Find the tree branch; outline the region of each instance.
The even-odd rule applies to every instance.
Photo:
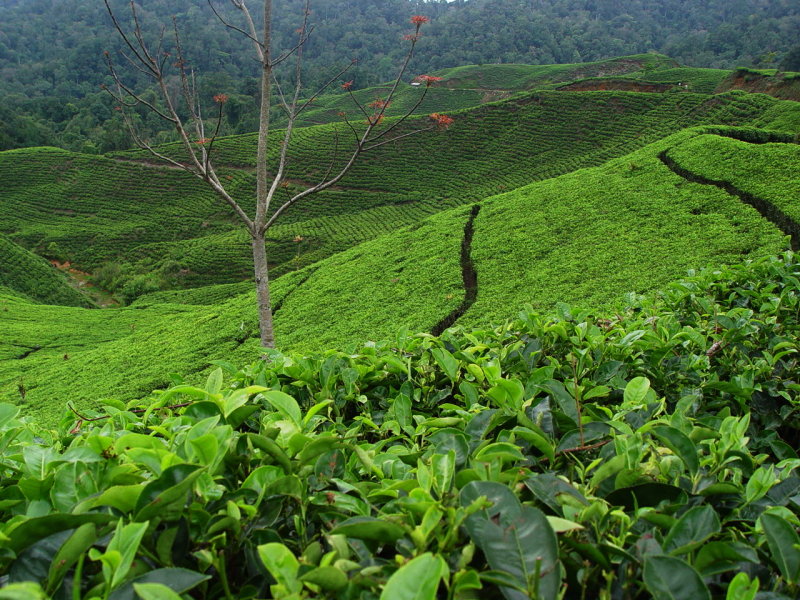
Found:
[[[255,43],[259,47],[263,47],[261,41],[243,29],[228,22],[216,9],[211,0],[207,0],[209,5],[217,18],[225,26],[243,35]],[[242,10],[234,1],[233,5]]]

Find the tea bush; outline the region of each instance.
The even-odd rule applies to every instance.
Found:
[[[222,361],[201,387],[181,383],[133,403],[110,402],[101,412],[67,413],[57,430],[37,426],[9,405],[1,405],[0,572],[13,598],[245,598],[402,598],[542,598],[794,598],[799,591],[797,418],[800,263],[789,253],[735,267],[705,271],[612,318],[601,318],[563,308],[558,318],[528,310],[495,329],[446,331],[441,337],[399,331],[392,340],[310,357],[270,351],[268,359],[241,369]]]

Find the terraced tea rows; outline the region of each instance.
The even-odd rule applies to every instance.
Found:
[[[717,135],[702,135],[669,149],[669,157],[682,167],[704,178],[729,183],[738,189],[767,201],[775,206],[796,222],[800,222],[800,144],[774,143],[755,144]]]
[[[502,64],[486,65],[471,65],[440,70],[429,74],[443,79],[428,89],[424,100],[416,112],[423,115],[435,112],[448,112],[477,106],[483,103],[503,99],[516,92],[549,87],[593,74],[618,73],[634,76],[671,67],[676,63],[667,57],[653,54],[644,54],[588,63],[549,65]],[[350,119],[363,119],[350,95],[339,90],[317,97],[300,119],[297,125],[306,126],[341,121],[341,112],[347,113]],[[422,94],[422,88],[403,83],[386,112],[387,117],[404,115],[416,105]],[[376,86],[355,91],[353,95],[362,106],[387,95],[389,86]],[[275,125],[282,125],[283,115],[280,111],[276,113]],[[707,90],[692,90],[712,92],[712,88]],[[725,76],[731,72],[724,71]]]
[[[479,297],[464,321],[475,325],[487,318],[502,319],[507,310],[499,307],[516,306],[529,303],[540,309],[550,310],[560,302],[595,308],[612,308],[625,291],[641,293],[660,287],[695,265],[737,263],[744,257],[777,252],[787,246],[781,231],[737,198],[717,188],[685,181],[662,164],[657,154],[700,134],[689,129],[603,166],[532,185],[488,201],[476,220],[473,257],[478,270]]]
[[[0,234],[0,290],[4,287],[32,300],[47,304],[56,304],[88,307],[92,304],[83,294],[69,286],[65,277],[43,259],[26,250],[10,241],[7,237]]]
[[[464,227],[469,215],[467,208],[459,208],[436,215],[424,221],[338,254],[318,264],[309,278],[283,302],[276,318],[276,334],[284,345],[311,350],[335,344],[348,343],[390,335],[402,324],[416,330],[430,330],[462,301],[463,289],[459,259]]]
[[[619,156],[687,126],[707,123],[746,125],[777,105],[775,119],[794,103],[778,101],[766,96],[735,93],[713,96],[689,93],[670,95],[611,92],[537,92],[507,101],[489,104],[456,114],[456,123],[446,131],[425,132],[395,145],[387,145],[363,157],[342,182],[346,187],[407,193],[416,192],[475,199],[497,192],[499,186],[515,187],[583,167],[597,165],[612,157]],[[300,129],[290,150],[290,177],[314,181],[328,170],[337,142],[343,145],[345,127],[341,124]],[[220,139],[217,144],[218,158],[222,163],[246,167],[253,167],[255,143],[253,135]],[[401,132],[427,126],[425,119],[410,120]],[[180,157],[180,147],[172,146],[165,149]]]
[[[430,214],[580,168],[600,164],[694,123],[747,124],[790,126],[800,119],[795,103],[778,101],[766,96],[736,92],[714,97],[690,93],[676,94],[539,92],[457,113],[456,122],[448,131],[429,131],[366,154],[339,186],[292,208],[270,233],[270,251],[276,276],[414,222]],[[109,260],[128,264],[126,273],[156,272],[162,286],[191,286],[234,282],[250,277],[250,245],[229,213],[199,182],[179,170],[71,154],[56,150],[27,150],[0,155],[0,180],[8,182],[8,213],[0,217],[0,228],[27,247],[74,262],[90,272]],[[319,179],[327,170],[342,124],[300,129],[292,149],[287,194]],[[253,196],[253,135],[218,140],[221,162],[235,167],[224,172],[233,193],[246,201]],[[406,127],[428,126],[424,119]]]
[[[559,301],[610,312],[622,306],[626,293],[654,290],[699,264],[719,264],[780,251],[787,244],[783,234],[751,208],[715,186],[691,183],[670,171],[659,159],[659,154],[709,140],[707,130],[700,128],[676,134],[608,164],[555,178],[486,200],[475,218],[470,250],[477,276],[477,297],[460,322],[475,325],[504,319],[524,303],[551,310]],[[93,311],[35,306],[6,298],[0,316],[7,331],[18,332],[0,341],[0,353],[11,359],[28,351],[19,344],[41,347],[22,359],[0,362],[0,396],[18,399],[20,381],[25,388],[25,409],[50,420],[56,415],[52,392],[67,377],[76,391],[73,399],[85,407],[93,397],[111,396],[126,400],[144,392],[144,387],[132,384],[133,371],[143,386],[163,386],[163,373],[175,371],[190,373],[207,368],[209,359],[253,356],[258,351],[253,293],[234,285],[218,289],[221,304],[201,306],[203,292],[189,292],[184,306],[158,303],[181,301],[180,296],[156,294],[125,310]],[[401,324],[429,331],[465,300],[462,245],[471,210],[463,207],[432,216],[424,222],[365,243],[276,280],[273,289],[277,334],[281,347],[309,350],[360,343],[367,339],[391,338]],[[94,332],[87,348],[77,346],[81,330]],[[772,181],[788,181],[789,177],[771,177]]]
[[[178,171],[123,163],[108,159],[75,154],[55,149],[26,149],[0,153],[0,179],[4,185],[3,210],[0,214],[0,229],[27,248],[35,248],[44,254],[75,262],[88,269],[125,255],[134,245],[165,239],[172,240],[196,236],[200,231],[229,227],[229,218],[220,208],[218,201],[210,195],[203,184]]]
[[[675,66],[676,62],[666,56],[655,54],[640,54],[589,63],[545,65],[501,64],[484,66],[470,65],[446,69],[433,74],[444,77],[444,85],[454,88],[466,88],[494,90],[513,90],[517,91],[541,88],[550,85],[592,77],[629,74],[654,71]]]

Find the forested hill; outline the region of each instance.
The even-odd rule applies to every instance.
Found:
[[[307,77],[310,84],[328,75],[332,66],[359,59],[349,76],[361,88],[390,79],[404,51],[402,40],[411,14],[422,14],[432,18],[411,69],[417,74],[465,64],[500,63],[544,64],[582,62],[651,51],[665,53],[683,64],[706,67],[798,67],[787,64],[800,27],[800,5],[792,0],[711,0],[701,3],[689,0],[467,0],[314,0],[311,19],[316,28],[305,55]],[[47,144],[85,151],[117,149],[129,144],[123,128],[105,125],[113,115],[110,99],[97,88],[107,75],[102,52],[120,47],[101,0],[0,0],[0,71],[4,83],[0,115],[0,149]],[[184,35],[184,45],[192,66],[202,75],[201,86],[211,94],[223,89],[245,114],[253,110],[257,70],[246,41],[219,24],[205,0],[140,0],[141,13],[144,24],[168,24],[173,13]],[[276,46],[286,47],[301,18],[302,1],[275,0]],[[219,1],[220,12],[231,15],[230,3]],[[112,4],[123,10],[126,0],[112,0]]]

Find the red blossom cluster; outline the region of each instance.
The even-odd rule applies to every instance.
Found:
[[[229,97],[228,95],[224,94],[217,94],[213,96],[213,101],[216,103],[221,105],[226,103],[228,101]]]
[[[352,80],[345,82],[341,84],[342,89],[346,90],[350,90],[352,87],[354,82]]]
[[[419,40],[421,33],[415,33],[413,34],[406,34],[403,36],[403,40],[407,41],[411,41],[415,42]]]
[[[428,23],[430,20],[429,18],[421,15],[415,15],[411,17],[410,22],[415,25],[416,25],[418,29],[422,24]]]
[[[388,108],[390,102],[384,99],[378,98],[368,104],[368,107],[382,110]]]
[[[379,114],[368,117],[368,124],[375,126],[379,125],[384,119],[384,114]]]
[[[426,75],[421,75],[417,77],[414,80],[421,83],[425,83],[426,87],[430,87],[434,82],[442,81],[442,77]]]
[[[202,138],[195,141],[195,143],[199,145],[203,145],[208,143],[212,141],[212,139],[210,138]]]
[[[454,119],[446,115],[439,113],[432,113],[429,117],[437,126],[440,129],[446,129],[454,123]]]

